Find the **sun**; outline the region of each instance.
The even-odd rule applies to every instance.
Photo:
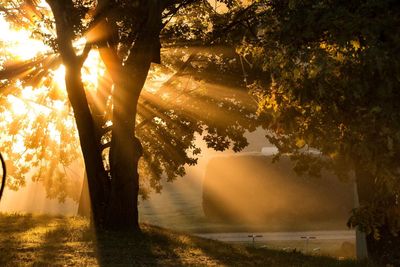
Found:
[[[47,52],[50,48],[45,45],[41,41],[31,38],[31,33],[23,29],[16,30],[11,28],[8,22],[3,18],[5,17],[0,16],[0,23],[1,41],[3,46],[2,51],[6,48],[8,53],[14,55],[16,60],[28,60],[41,53]],[[4,61],[4,55],[2,59],[0,59]]]
[[[32,33],[24,29],[13,29],[3,16],[0,16],[0,32],[2,33],[1,42],[0,65],[0,71],[5,70],[6,69],[5,65],[9,65],[26,62],[29,62],[40,56],[46,55],[49,56],[55,56],[51,48],[43,43],[42,41],[32,38]],[[99,84],[99,77],[103,76],[105,72],[105,66],[101,59],[98,51],[93,49],[89,54],[82,69],[82,80],[87,90],[95,91]],[[49,71],[49,75],[45,79],[51,79],[51,86],[57,87],[60,91],[65,91],[65,68],[61,63],[57,67]],[[73,43],[73,44],[77,51],[81,50],[86,41],[85,38],[80,38]],[[26,88],[22,88],[22,94],[26,95]],[[16,106],[20,105],[19,101],[14,103]],[[31,69],[25,73],[30,74]],[[36,68],[35,65],[32,69]]]
[[[48,137],[47,143],[52,143],[56,146],[61,144],[66,132],[76,135],[74,116],[68,100],[65,82],[65,68],[52,49],[40,40],[34,38],[31,32],[25,29],[12,27],[0,13],[0,31],[2,35],[0,39],[0,101],[2,101],[0,108],[0,149],[5,154],[9,149],[9,154],[23,154],[29,151],[29,141],[35,134],[35,123],[42,121]],[[99,80],[105,73],[105,67],[97,50],[93,49],[89,54],[82,68],[81,77],[86,91],[92,95],[96,92],[99,86]],[[78,54],[87,41],[82,37],[73,44]],[[17,75],[6,74],[10,68],[16,70]],[[10,140],[11,146],[6,144],[6,140]],[[26,68],[27,64],[31,67]]]

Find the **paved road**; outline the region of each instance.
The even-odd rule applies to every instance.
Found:
[[[304,240],[304,237],[315,237],[316,240],[355,240],[355,231],[347,230],[342,230],[340,231],[316,231],[294,232],[268,232],[256,233],[252,232],[234,233],[200,233],[195,235],[206,238],[227,242],[248,242],[253,240],[249,235],[259,235],[263,237],[256,237],[256,242],[280,241]]]

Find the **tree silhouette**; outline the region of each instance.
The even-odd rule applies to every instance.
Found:
[[[356,178],[360,200],[360,207],[354,210],[349,222],[350,226],[357,226],[368,234],[368,247],[373,258],[388,263],[399,264],[399,251],[400,209],[398,200],[400,189],[398,162],[400,147],[398,102],[399,98],[399,33],[400,17],[398,1],[272,1],[265,4],[264,13],[254,19],[253,25],[261,25],[256,36],[245,41],[239,50],[253,64],[254,70],[250,87],[254,94],[259,100],[260,113],[264,118],[265,126],[270,130],[267,134],[270,142],[277,146],[281,153],[290,153],[297,164],[296,169],[300,172],[307,172],[318,175],[322,167],[332,168],[340,178],[346,180]],[[309,151],[317,149],[321,153],[317,156]]]
[[[21,87],[31,84],[36,93],[35,83],[44,84],[61,62],[64,66],[66,90],[76,125],[86,170],[95,227],[120,230],[127,229],[138,230],[137,198],[139,193],[139,178],[138,169],[147,179],[140,182],[160,191],[160,178],[165,175],[171,180],[184,174],[184,166],[195,164],[200,150],[195,144],[195,136],[202,134],[209,146],[221,150],[231,147],[237,152],[248,144],[243,135],[246,130],[254,130],[258,124],[252,101],[243,90],[229,90],[223,86],[208,88],[195,78],[191,86],[186,86],[189,76],[201,69],[216,70],[223,67],[227,73],[232,72],[231,77],[237,76],[238,61],[231,51],[230,66],[226,65],[223,56],[210,54],[201,48],[190,49],[180,60],[173,54],[168,59],[180,65],[175,76],[162,86],[152,90],[142,90],[149,73],[158,68],[151,63],[159,63],[161,58],[160,47],[160,32],[163,27],[167,27],[161,38],[166,45],[181,48],[175,44],[184,41],[199,44],[204,43],[210,23],[215,23],[215,18],[220,17],[206,1],[98,1],[97,6],[93,1],[48,0],[50,10],[34,1],[6,1],[2,6],[2,10],[9,21],[17,27],[25,27],[51,47],[55,53],[42,54],[27,62],[13,62],[5,65],[1,73],[2,88]],[[72,146],[77,137],[70,131],[74,126],[67,123],[58,126],[59,140],[54,141],[54,132],[48,130],[51,125],[50,115],[44,114],[25,124],[34,128],[27,131],[19,148],[26,149],[27,140],[32,139],[32,150],[23,159],[27,164],[18,166],[29,166],[29,162],[35,162],[34,167],[40,168],[42,162],[46,170],[53,175],[57,169],[67,166],[77,157]],[[93,86],[84,81],[85,62],[93,49],[98,51],[105,69],[94,91],[84,89]],[[43,84],[43,98],[57,118],[71,118],[71,111],[67,109],[60,113],[53,107],[59,104],[55,99],[63,97],[53,86]],[[185,29],[169,25],[192,14],[196,9],[199,13],[198,21],[204,20],[203,24]],[[12,158],[12,148],[22,128],[13,117],[15,132],[10,132],[7,154]],[[60,186],[65,184],[65,175],[60,171],[57,176],[49,180],[49,191],[57,182]],[[57,147],[63,151],[61,166],[56,164]],[[87,42],[79,48],[76,43],[83,35]],[[243,7],[232,2],[232,9],[239,12]],[[63,192],[61,199],[66,197],[65,189],[59,188],[53,192]],[[21,181],[16,187],[23,184],[24,177],[15,178],[11,181]],[[42,145],[43,154],[39,154],[35,146]],[[26,175],[28,170],[24,169],[13,172]],[[14,105],[4,106],[4,112],[11,110]],[[201,80],[215,81],[215,77],[206,77]],[[146,195],[145,187],[141,186],[140,194]],[[204,34],[193,35],[193,29]],[[55,151],[45,149],[51,145]],[[9,93],[5,92],[2,96],[6,98]],[[188,36],[179,35],[185,31]]]

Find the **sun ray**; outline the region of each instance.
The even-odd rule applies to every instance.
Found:
[[[1,14],[0,19],[1,44],[0,71],[0,101],[5,104],[0,106],[0,140],[0,150],[7,157],[10,170],[9,183],[9,189],[23,186],[30,178],[34,181],[41,181],[42,185],[46,187],[46,195],[53,197],[62,198],[62,193],[70,197],[78,192],[71,192],[71,179],[59,175],[64,163],[68,165],[80,160],[79,147],[75,126],[68,102],[65,87],[65,69],[61,62],[60,57],[41,41],[33,30],[40,26],[40,31],[55,35],[50,28],[43,24],[39,25],[33,15],[42,12],[48,12],[46,2],[41,0],[40,7],[30,7],[25,5],[18,9],[14,9],[7,15]],[[96,92],[99,86],[98,76],[104,76],[104,66],[102,69],[97,50],[93,50],[88,57],[82,70],[82,79],[88,91]],[[78,52],[85,40],[81,39],[74,43]],[[61,186],[65,187],[58,196],[54,194],[56,188]],[[13,133],[8,130],[10,125],[15,125]],[[22,171],[27,169],[27,163],[33,173]],[[14,4],[10,2],[6,4]]]
[[[45,45],[44,45],[42,41],[36,40],[31,38],[31,32],[26,30],[21,29],[17,30],[13,30],[7,22],[4,17],[0,16],[0,31],[2,34],[2,42],[7,45],[8,45],[7,49],[8,53],[14,56],[18,60],[26,60],[34,58],[37,54],[44,54],[51,49]]]

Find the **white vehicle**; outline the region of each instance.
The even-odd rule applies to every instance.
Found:
[[[242,153],[226,156],[214,157],[208,162],[203,185],[203,210],[206,217],[212,221],[230,223],[270,225],[277,224],[281,226],[285,225],[289,228],[304,229],[346,229],[346,223],[353,206],[353,186],[351,182],[346,183],[339,181],[337,177],[330,173],[326,172],[320,178],[307,176],[299,176],[293,170],[294,165],[287,156],[283,156],[278,162],[272,163],[273,154],[277,152],[275,147],[268,147],[259,152]]]

